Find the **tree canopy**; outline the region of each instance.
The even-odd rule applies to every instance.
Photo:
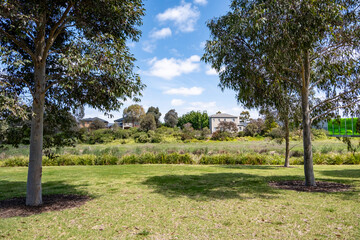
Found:
[[[179,127],[183,127],[185,123],[191,123],[191,125],[195,130],[199,130],[205,127],[209,127],[209,119],[208,115],[205,111],[201,113],[200,111],[192,111],[190,112],[185,114],[180,117],[177,124]]]
[[[172,109],[170,110],[165,114],[164,119],[165,125],[169,127],[175,127],[177,125],[178,121],[178,115],[176,111],[174,110],[176,109]]]
[[[123,117],[125,122],[132,123],[133,123],[134,126],[136,123],[139,124],[141,120],[145,115],[145,113],[144,109],[141,105],[137,104],[133,104],[123,110]]]
[[[226,15],[209,21],[208,26],[211,32],[212,39],[207,42],[203,59],[211,64],[220,74],[220,87],[234,89],[237,93],[237,99],[246,106],[250,107],[274,105],[278,111],[283,106],[288,106],[286,99],[289,94],[295,94],[294,98],[299,100],[297,104],[302,106],[305,180],[306,185],[315,185],[313,170],[312,154],[310,130],[312,122],[330,115],[337,109],[343,108],[345,112],[353,112],[359,108],[354,108],[359,100],[359,83],[358,70],[359,66],[358,41],[359,26],[358,21],[358,1],[314,0],[293,1],[289,0],[271,1],[258,0],[254,1],[244,0],[233,0],[231,6],[231,10]],[[312,106],[310,100],[313,91],[321,95],[325,98],[318,98]],[[253,97],[262,95],[263,99]],[[277,94],[283,92],[288,94]]]
[[[46,0],[41,1],[33,0],[10,0],[0,2],[0,40],[1,62],[5,67],[1,73],[1,91],[11,92],[18,96],[29,96],[33,99],[32,104],[33,113],[31,127],[29,169],[27,187],[27,205],[38,205],[42,203],[41,191],[43,128],[44,104],[56,105],[60,109],[73,110],[86,105],[106,112],[119,109],[127,98],[136,100],[144,86],[141,82],[139,76],[133,72],[134,64],[134,58],[126,45],[127,39],[137,41],[141,31],[137,28],[141,23],[141,18],[144,14],[142,0],[113,1],[91,0],[58,0],[54,1]]]

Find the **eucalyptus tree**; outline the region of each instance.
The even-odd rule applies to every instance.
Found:
[[[20,95],[29,96],[32,100],[32,108],[33,114],[31,128],[30,152],[27,187],[26,205],[42,205],[41,176],[42,172],[43,118],[45,101],[64,109],[73,109],[86,105],[106,112],[119,109],[123,101],[130,98],[136,100],[144,86],[141,82],[139,76],[133,72],[133,67],[134,58],[126,45],[127,40],[138,40],[140,33],[138,27],[141,23],[141,18],[144,14],[142,0],[109,1],[95,0],[2,0],[0,4],[0,40],[2,65],[6,67],[2,70],[1,81],[9,86]]]
[[[134,124],[132,126],[134,127],[139,124],[143,117],[145,117],[145,111],[143,107],[141,105],[137,104],[133,104],[123,110],[123,117],[125,122]]]
[[[150,107],[149,107],[146,114],[150,114],[149,113],[153,115],[156,123],[156,126],[157,128],[161,126],[160,118],[162,114],[160,112],[158,107],[154,107],[152,106]]]
[[[208,24],[213,38],[207,42],[203,59],[211,63],[213,68],[220,72],[220,85],[225,88],[231,88],[238,92],[237,99],[245,104],[252,103],[253,91],[265,98],[265,104],[269,101],[272,105],[271,96],[276,95],[276,89],[283,89],[284,94],[279,95],[280,103],[285,103],[281,97],[289,95],[285,91],[290,91],[297,95],[302,109],[302,119],[304,154],[304,163],[305,183],[308,187],[316,185],[313,169],[311,138],[311,122],[324,118],[337,109],[342,108],[345,112],[352,112],[357,110],[358,97],[360,88],[358,72],[360,55],[358,53],[359,33],[358,10],[360,2],[349,0],[302,0],[298,1],[286,0],[269,1],[263,0],[233,0],[228,14],[212,20]],[[314,104],[310,107],[310,101],[312,92],[320,96]]]
[[[178,121],[178,115],[176,111],[174,110],[176,109],[172,109],[170,110],[165,114],[164,118],[164,122],[166,126],[174,128],[177,125]]]

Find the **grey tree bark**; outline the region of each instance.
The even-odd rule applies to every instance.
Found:
[[[309,52],[308,50],[304,52],[302,68],[302,87],[301,91],[302,103],[303,128],[303,136],[304,158],[304,162],[305,184],[307,186],[316,186],[313,168],[312,143],[311,145],[311,121],[310,117],[309,98],[310,74],[310,61]]]
[[[29,164],[28,171],[27,186],[26,205],[33,206],[37,206],[42,204],[42,188],[41,184],[42,172],[42,159],[43,137],[43,123],[45,99],[46,73],[46,63],[47,53],[44,54],[46,45],[45,37],[46,23],[46,12],[40,18],[40,22],[38,26],[38,34],[35,39],[34,68],[34,79],[33,102],[32,108],[33,112],[31,127],[30,146]]]
[[[42,189],[41,185],[42,169],[42,159],[43,137],[43,118],[44,114],[45,94],[45,64],[41,64],[41,65],[35,68],[34,76],[35,78],[35,87],[33,103],[32,109],[33,113],[31,126],[30,149],[29,164],[28,171],[27,186],[26,205],[33,206],[37,206],[42,204]]]
[[[285,160],[284,167],[289,167],[290,148],[289,127],[289,120],[288,116],[285,116],[284,119],[285,135],[285,143],[286,147],[285,156]]]

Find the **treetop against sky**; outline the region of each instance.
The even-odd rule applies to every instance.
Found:
[[[230,1],[202,0],[185,1],[179,0],[169,1],[145,1],[146,16],[143,18],[142,35],[139,42],[128,42],[129,47],[137,60],[138,72],[146,86],[140,103],[146,111],[150,106],[159,107],[163,119],[167,110],[174,109],[181,115],[192,110],[207,111],[210,115],[219,111],[237,115],[245,109],[237,104],[234,92],[230,90],[221,91],[218,85],[219,81],[217,73],[206,64],[200,61],[203,51],[205,42],[209,37],[209,31],[206,25],[208,20],[225,14],[229,9]],[[114,118],[108,119],[100,112],[90,108],[86,108],[85,117],[100,117],[106,119],[110,122],[122,116],[123,109],[133,103],[128,101],[118,112],[112,112]],[[252,117],[255,118],[259,116],[256,111],[250,111]]]

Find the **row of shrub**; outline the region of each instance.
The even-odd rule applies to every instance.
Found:
[[[244,165],[282,165],[284,161],[284,156],[276,154],[272,155],[268,154],[251,154],[247,153],[241,154],[225,154],[205,155],[199,156],[191,154],[180,154],[175,152],[170,154],[162,153],[155,154],[153,153],[145,153],[138,155],[134,154],[118,157],[106,154],[100,156],[92,155],[61,155],[55,158],[43,157],[43,166],[59,166],[82,165],[111,165],[134,164],[191,164],[214,165],[218,164],[225,165],[235,165],[239,164]],[[343,164],[350,165],[360,165],[360,154],[337,154],[333,153],[327,154],[321,154],[315,153],[313,157],[314,164],[325,165],[339,165]],[[5,167],[28,166],[28,158],[23,156],[19,157],[14,157],[0,161],[0,166]],[[290,165],[303,165],[303,157],[290,157]]]

